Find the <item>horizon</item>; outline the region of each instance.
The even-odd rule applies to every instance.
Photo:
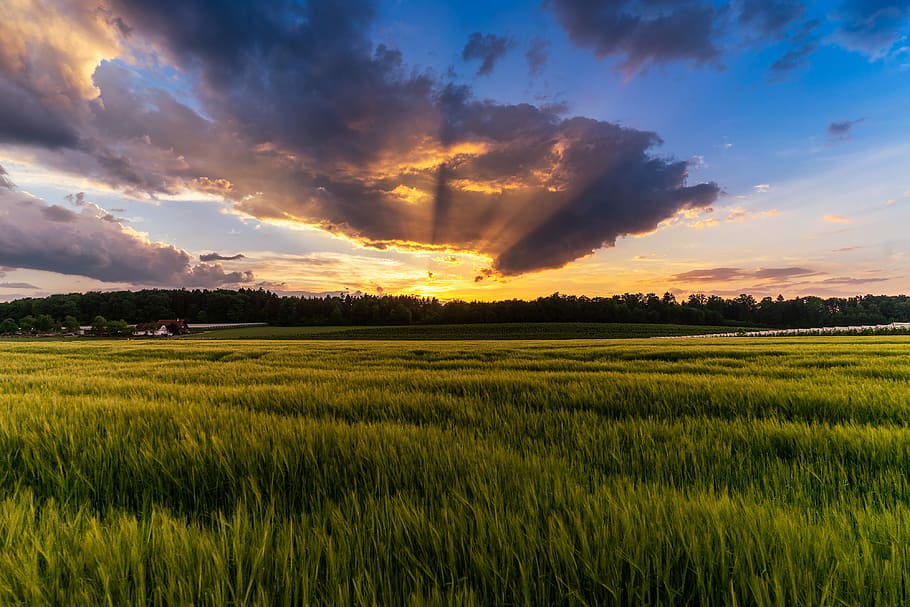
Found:
[[[0,301],[61,294],[153,288],[261,288],[285,295],[356,292],[471,301],[529,300],[554,294],[601,297],[632,293],[770,297],[846,297],[910,291],[904,267],[910,251],[910,177],[906,171],[910,140],[910,4],[904,1],[692,0],[667,4],[648,0],[503,2],[492,17],[483,5],[386,1],[224,3],[202,0],[175,3],[138,0],[21,0],[0,24]]]
[[[492,304],[507,303],[511,301],[531,303],[555,297],[586,299],[592,301],[637,296],[644,299],[653,296],[665,301],[667,295],[672,296],[670,304],[685,305],[691,298],[704,299],[720,298],[725,301],[732,301],[745,297],[751,297],[755,304],[759,304],[766,300],[777,302],[788,302],[816,298],[824,301],[832,299],[859,300],[870,298],[890,298],[897,299],[910,297],[904,293],[887,294],[883,293],[859,293],[851,295],[818,296],[810,294],[785,297],[781,294],[773,297],[769,295],[760,297],[750,293],[740,293],[734,296],[725,296],[710,292],[692,292],[681,296],[669,291],[628,292],[604,294],[564,293],[557,291],[548,294],[525,298],[489,299],[442,298],[431,295],[423,295],[416,293],[382,293],[355,291],[330,291],[318,293],[300,291],[296,292],[282,292],[270,290],[260,286],[256,287],[245,286],[233,287],[217,286],[219,287],[195,287],[189,288],[145,287],[141,289],[122,289],[114,288],[101,290],[62,292],[43,295],[18,297],[14,299],[0,299],[0,304],[10,304],[29,299],[40,300],[56,297],[83,296],[93,293],[106,294],[127,293],[138,294],[144,291],[166,291],[206,292],[223,291],[231,292],[246,291],[261,291],[275,296],[303,299],[356,298],[409,298],[421,300],[434,300],[444,305],[449,303]]]

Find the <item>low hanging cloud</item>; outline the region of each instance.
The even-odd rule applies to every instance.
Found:
[[[824,285],[848,286],[855,285],[870,284],[889,281],[891,278],[877,277],[830,277],[819,282]]]
[[[765,268],[760,268],[756,270],[750,270],[732,267],[721,267],[719,268],[701,269],[693,270],[672,276],[673,281],[695,282],[723,282],[746,279],[753,280],[782,280],[817,275],[816,271],[810,269],[799,267]]]
[[[115,221],[106,221],[94,205],[88,205],[77,213],[57,205],[52,205],[8,186],[0,189],[0,265],[16,268],[39,270],[85,276],[107,282],[125,282],[135,284],[198,287],[211,287],[252,281],[252,274],[235,272],[226,273],[219,264],[190,265],[190,257],[186,252],[169,245],[149,241]]]
[[[77,133],[78,145],[67,147],[30,139],[38,162],[151,197],[191,190],[222,196],[242,212],[264,220],[300,222],[352,238],[368,246],[471,251],[488,255],[497,274],[510,275],[560,267],[628,235],[649,232],[681,210],[708,207],[721,193],[715,183],[689,183],[689,164],[657,155],[658,134],[567,114],[564,107],[502,104],[475,98],[471,89],[407,67],[399,50],[372,43],[369,36],[376,10],[371,2],[354,0],[291,7],[281,2],[241,3],[189,0],[179,4],[146,0],[104,0],[99,22],[83,28],[106,27],[117,48],[155,48],[159,61],[196,79],[196,108],[184,103],[117,61],[100,62],[91,74],[92,95],[75,96],[66,124]],[[96,274],[112,280],[237,282],[245,277],[202,265],[192,269],[183,251],[147,243],[150,263],[161,257],[163,269],[147,272],[113,271],[117,260],[96,263]],[[42,226],[84,224],[87,231],[133,246],[141,242],[114,219],[57,209],[30,209]],[[678,30],[666,19],[643,23],[633,36]],[[494,37],[493,54],[477,53],[482,62],[497,55],[501,39]],[[67,268],[83,275],[92,263],[79,262]],[[693,57],[713,58],[713,52],[693,51]],[[40,262],[60,268],[64,259]],[[80,0],[86,11],[97,0]],[[29,253],[44,259],[34,244]]]
[[[508,51],[512,43],[508,38],[490,34],[483,35],[479,32],[474,32],[470,36],[462,51],[462,58],[466,61],[480,60],[481,64],[477,71],[477,75],[489,75],[493,70],[496,64]]]
[[[212,252],[213,253],[204,254],[199,256],[200,261],[204,262],[223,261],[230,261],[237,260],[245,258],[244,255],[239,253],[231,256],[227,256]]]
[[[20,282],[0,282],[0,289],[13,289],[17,290],[24,289],[39,289],[39,287],[30,283]]]

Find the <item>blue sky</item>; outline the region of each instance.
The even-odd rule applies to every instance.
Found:
[[[259,287],[290,293],[389,292],[475,299],[533,297],[554,292],[605,295],[627,291],[801,296],[908,292],[910,153],[910,3],[884,0],[772,1],[557,0],[489,3],[350,0],[345,2],[84,1],[14,0],[0,31],[0,299],[89,289]]]

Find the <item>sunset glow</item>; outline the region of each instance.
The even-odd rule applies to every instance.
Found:
[[[752,294],[757,297],[909,292],[910,214],[909,5],[899,2],[783,2],[689,0],[678,3],[553,1],[539,5],[505,1],[492,17],[480,4],[366,1],[277,3],[149,2],[126,0],[16,0],[5,4],[0,40],[0,300],[72,291],[146,288],[265,288],[281,293],[396,293],[483,300],[536,297],[556,292],[600,296],[626,292]]]

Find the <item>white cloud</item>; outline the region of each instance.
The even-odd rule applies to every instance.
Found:
[[[236,272],[226,273],[220,264],[204,264],[190,265],[191,258],[187,252],[167,244],[152,242],[139,233],[125,226],[95,205],[86,204],[77,212],[58,205],[50,205],[42,200],[8,187],[0,187],[0,265],[91,277],[106,282],[125,282],[134,284],[209,287],[251,281],[252,274]]]

